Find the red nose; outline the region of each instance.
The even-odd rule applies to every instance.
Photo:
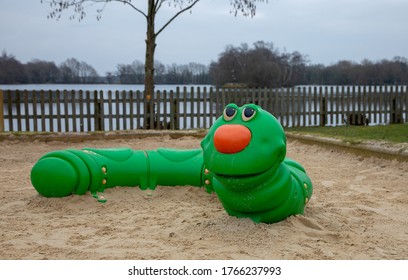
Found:
[[[251,140],[251,134],[250,130],[246,127],[242,125],[230,124],[220,126],[215,132],[214,135],[214,145],[217,151],[221,153],[227,154],[231,154],[240,152],[246,147],[247,147]]]

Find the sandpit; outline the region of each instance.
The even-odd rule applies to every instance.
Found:
[[[106,203],[100,203],[90,195],[55,198],[44,198],[37,193],[30,183],[30,171],[33,165],[44,153],[59,149],[92,147],[96,148],[119,147],[129,147],[133,149],[154,149],[161,147],[188,149],[200,147],[200,138],[188,136],[177,139],[164,135],[140,139],[88,140],[79,143],[53,141],[49,142],[37,141],[5,140],[0,143],[0,237],[0,259],[213,259],[367,259],[408,259],[408,183],[408,162],[360,156],[331,147],[308,145],[292,140],[288,141],[288,156],[300,162],[306,169],[314,184],[314,194],[303,215],[293,216],[276,224],[257,224],[248,219],[239,219],[227,215],[215,194],[208,194],[204,189],[195,187],[159,187],[154,191],[142,191],[138,188],[113,188],[105,191]]]

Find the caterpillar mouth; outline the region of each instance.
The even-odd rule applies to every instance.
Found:
[[[278,157],[273,163],[273,164],[266,169],[258,172],[246,174],[226,174],[214,172],[215,176],[216,176],[223,179],[230,180],[238,179],[236,180],[243,179],[247,179],[263,177],[263,175],[267,174],[269,175],[274,173],[279,165],[278,162],[279,162]]]
[[[262,171],[257,173],[247,174],[238,174],[234,175],[224,174],[215,173],[216,176],[221,178],[228,179],[243,179],[255,177],[263,174],[267,172],[268,170],[264,171]]]
[[[255,188],[259,186],[263,183],[273,178],[280,164],[278,158],[277,158],[271,166],[266,169],[259,172],[252,173],[248,174],[226,174],[214,172],[214,177],[225,187],[235,191],[242,190],[240,191]]]
[[[258,187],[264,182],[271,179],[275,174],[277,169],[276,164],[270,168],[264,171],[256,173],[240,175],[219,174],[215,173],[214,176],[224,187],[237,191],[241,191]]]

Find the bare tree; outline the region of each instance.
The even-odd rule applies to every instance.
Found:
[[[211,64],[210,69],[210,75],[215,83],[220,86],[227,84],[230,86],[234,85],[246,85],[250,87],[273,87],[290,86],[300,82],[304,82],[306,63],[306,57],[298,52],[289,53],[281,52],[274,47],[273,43],[267,43],[262,41],[254,42],[253,48],[249,48],[247,44],[243,44],[239,47],[227,46],[225,51],[219,55],[218,61]]]
[[[81,62],[74,58],[70,58],[63,62],[60,66],[60,71],[62,76],[63,82],[68,83],[90,83],[95,82],[98,77],[98,74],[94,68],[90,65],[85,62]]]
[[[25,76],[24,65],[13,56],[15,55],[8,55],[5,50],[4,52],[3,50],[1,57],[0,55],[0,84],[23,83],[25,80]]]
[[[144,65],[141,61],[136,60],[130,64],[121,64],[117,65],[117,74],[119,77],[120,82],[124,84],[139,84],[143,83],[144,75]]]
[[[25,65],[28,83],[53,83],[58,82],[60,75],[60,71],[54,62],[50,62],[37,59],[34,59]]]
[[[69,10],[74,11],[70,18],[82,20],[86,15],[86,8],[91,4],[98,4],[100,8],[97,9],[97,18],[100,19],[104,9],[108,3],[119,3],[124,4],[146,19],[146,38],[145,67],[145,100],[149,102],[154,91],[154,58],[157,36],[172,22],[183,13],[192,9],[200,0],[147,0],[147,7],[143,9],[142,0],[55,0],[41,0],[42,3],[49,3],[51,10],[49,14],[49,18],[59,19],[64,11]],[[256,2],[266,2],[269,0],[230,0],[231,10],[230,12],[236,15],[240,13],[245,16],[254,16],[256,9]],[[168,5],[177,8],[177,12],[164,23],[163,25],[156,29],[155,22],[159,11],[164,5]]]

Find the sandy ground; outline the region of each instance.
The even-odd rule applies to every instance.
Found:
[[[186,137],[175,140],[168,136],[129,140],[87,141],[81,143],[0,141],[0,259],[408,259],[408,163],[359,156],[333,148],[307,145],[294,141],[288,141],[288,155],[301,163],[306,169],[314,184],[314,194],[305,211],[305,215],[294,216],[275,224],[256,224],[248,219],[239,219],[228,216],[222,207],[216,195],[207,194],[204,189],[189,187],[158,187],[151,195],[136,188],[113,188],[104,192],[108,201],[103,205],[89,195],[50,199],[41,197],[30,184],[30,169],[40,156],[49,151],[58,149],[92,147],[130,147],[134,149],[155,149],[159,147],[184,148],[199,148],[200,138]]]

